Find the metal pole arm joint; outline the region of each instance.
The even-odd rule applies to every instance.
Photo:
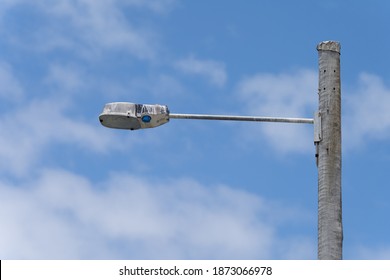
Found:
[[[321,114],[318,110],[314,115],[314,143],[317,144],[322,141],[322,126],[321,122],[322,122],[321,118]]]

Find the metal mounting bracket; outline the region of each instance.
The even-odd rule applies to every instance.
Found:
[[[318,110],[314,115],[314,142],[315,144],[320,142],[322,139],[322,129],[321,118],[321,114]]]
[[[314,115],[314,143],[316,150],[315,152],[316,164],[318,167],[319,148],[319,143],[321,142],[322,138],[322,127],[321,118],[321,114],[318,110]]]

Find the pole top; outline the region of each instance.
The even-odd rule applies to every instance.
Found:
[[[340,49],[341,47],[339,42],[333,41],[323,41],[317,45],[317,50],[320,51],[332,51],[340,53]]]

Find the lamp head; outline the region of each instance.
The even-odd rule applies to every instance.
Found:
[[[99,119],[102,125],[111,128],[122,129],[137,130],[135,129],[153,128],[169,122],[169,110],[167,106],[163,105],[157,105],[139,104],[124,102],[115,102],[113,103],[108,103],[104,106],[103,111],[99,116]]]

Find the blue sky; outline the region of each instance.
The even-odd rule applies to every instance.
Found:
[[[188,120],[174,120],[156,129],[134,131],[110,130],[100,125],[98,117],[105,103],[117,101],[167,105],[175,113],[235,114],[286,117],[312,117],[317,108],[318,61],[316,45],[323,40],[335,40],[341,42],[342,91],[344,259],[390,259],[389,195],[390,133],[390,73],[388,69],[390,42],[388,34],[390,2],[384,1],[308,1],[264,1],[97,0],[1,0],[0,5],[0,219],[0,259],[315,259],[317,255],[317,171],[314,158],[313,129],[311,125],[220,122]]]

